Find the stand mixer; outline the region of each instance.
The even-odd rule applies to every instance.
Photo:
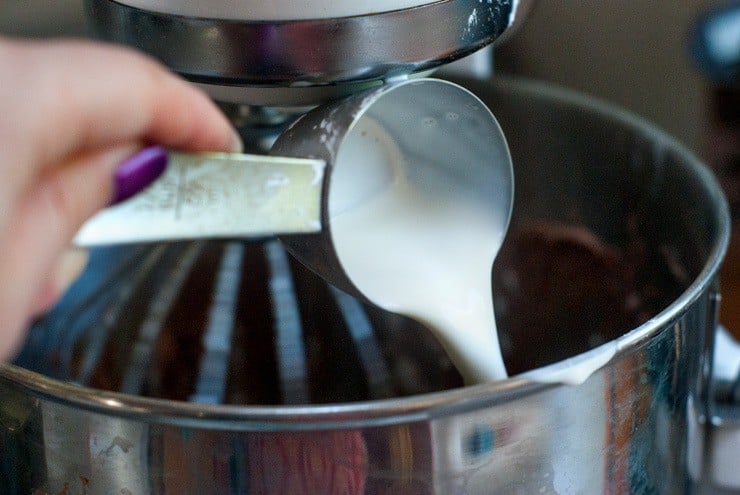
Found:
[[[130,45],[154,55],[175,71],[200,85],[217,101],[262,106],[300,106],[311,105],[398,77],[422,73],[470,54],[495,40],[517,19],[518,0],[389,0],[378,2],[342,2],[327,0],[308,0],[300,2],[228,1],[199,2],[146,0],[121,2],[89,1],[86,6],[93,33],[100,38]]]
[[[645,122],[590,99],[535,83],[500,78],[493,82],[461,81],[496,113],[511,145],[518,187],[511,232],[493,274],[499,328],[512,379],[466,388],[444,352],[421,325],[363,303],[330,286],[290,259],[278,242],[203,242],[96,249],[86,272],[55,309],[35,326],[15,366],[0,365],[0,475],[9,493],[308,493],[448,494],[465,493],[703,493],[699,481],[715,477],[710,452],[718,426],[709,422],[709,376],[718,294],[716,274],[728,240],[727,208],[714,180],[688,151]],[[94,36],[143,49],[206,90],[236,122],[250,151],[266,152],[289,121],[309,108],[394,79],[425,75],[506,35],[520,21],[529,3],[504,0],[389,0],[372,2],[286,1],[86,0],[85,7]],[[529,379],[516,374],[545,366],[554,374],[607,345],[615,354],[583,384],[572,386]],[[538,282],[543,273],[564,282],[550,286]],[[534,346],[549,352],[519,352]]]

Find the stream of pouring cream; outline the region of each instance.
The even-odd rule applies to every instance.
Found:
[[[507,375],[498,341],[492,301],[491,272],[494,259],[504,238],[507,212],[498,212],[491,204],[469,196],[451,185],[452,181],[435,167],[428,167],[421,179],[409,180],[409,167],[425,165],[406,162],[410,159],[399,150],[393,138],[373,119],[365,117],[350,131],[338,153],[329,194],[329,212],[334,245],[341,263],[353,283],[375,304],[389,311],[408,316],[426,325],[436,336],[468,384],[504,379]]]
[[[338,153],[329,194],[329,211],[334,246],[347,275],[366,297],[380,307],[392,312],[408,316],[426,325],[436,336],[468,384],[496,381],[507,377],[499,343],[492,300],[491,271],[494,260],[504,239],[508,212],[498,212],[494,201],[488,202],[455,187],[456,182],[445,174],[444,167],[425,167],[425,163],[411,163],[409,155],[401,151],[392,136],[372,118],[364,116],[348,134]],[[525,373],[521,377],[533,381],[577,385],[584,382],[613,357],[617,350],[616,343],[612,342],[559,363]],[[423,173],[413,174],[412,167],[424,167]]]

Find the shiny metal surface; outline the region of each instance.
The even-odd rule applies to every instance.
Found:
[[[283,3],[279,0],[268,2],[260,0],[207,0],[195,3],[188,0],[115,0],[119,3],[142,9],[181,16],[190,17],[232,20],[253,20],[260,21],[314,19],[359,16],[416,7],[434,2],[439,0],[375,0],[371,2],[356,1],[352,2],[337,2],[333,0],[303,0],[299,2],[287,1]]]
[[[716,334],[713,360],[712,401],[706,415],[694,411],[689,416],[689,430],[692,436],[690,445],[695,447],[689,450],[689,469],[694,479],[701,480],[702,493],[714,495],[734,494],[740,492],[740,473],[737,468],[740,451],[740,342],[736,342],[726,329],[720,327]]]
[[[300,105],[315,104],[331,97],[349,94],[388,79],[426,71],[469,54],[494,41],[509,25],[513,18],[513,1],[444,0],[419,7],[363,16],[291,21],[232,21],[174,16],[135,8],[107,0],[86,0],[85,7],[92,34],[98,38],[133,46],[157,57],[173,70],[205,87],[216,99],[258,105]]]
[[[339,183],[332,179],[338,167],[348,168],[353,164],[339,163],[338,158],[350,132],[362,119],[369,119],[379,124],[394,140],[394,145],[404,154],[402,163],[394,163],[393,167],[405,167],[402,173],[416,191],[428,191],[423,174],[437,174],[444,177],[451,190],[479,198],[482,204],[500,213],[502,233],[505,229],[511,216],[514,191],[513,167],[505,137],[490,110],[472,93],[450,82],[436,79],[404,80],[360,93],[317,108],[295,121],[276,141],[271,152],[277,156],[310,157],[322,160],[327,164],[321,201],[321,222],[323,229],[318,233],[281,237],[283,243],[294,256],[326,280],[349,293],[359,297],[365,297],[342,266],[332,230],[330,199],[332,188],[342,187],[341,195],[355,197],[369,194],[363,183]],[[386,250],[402,249],[395,239],[388,239],[382,244]],[[438,201],[444,201],[437,193]]]
[[[0,366],[0,473],[7,493],[201,493],[420,493],[609,493],[652,494],[698,493],[689,470],[689,452],[703,454],[703,445],[697,446],[693,419],[709,412],[712,340],[716,323],[716,293],[713,284],[727,244],[729,224],[727,206],[711,174],[675,141],[635,117],[589,99],[535,84],[500,80],[496,83],[467,83],[493,110],[506,133],[516,166],[518,190],[509,238],[494,273],[498,320],[511,347],[506,363],[526,359],[519,369],[543,365],[566,366],[558,352],[576,353],[597,345],[575,328],[601,325],[586,314],[549,313],[546,300],[525,297],[519,306],[514,285],[504,283],[513,256],[520,252],[512,242],[533,223],[550,222],[586,228],[619,249],[633,248],[665,272],[638,272],[646,281],[663,280],[654,313],[644,314],[644,323],[616,338],[619,353],[581,385],[534,384],[515,378],[499,383],[382,400],[291,406],[250,406],[197,404],[135,396],[66,384],[10,365]],[[57,327],[52,324],[32,335],[22,357],[28,366],[59,377],[81,377],[86,365],[68,361],[67,348],[43,333]],[[70,355],[103,339],[110,324],[137,316],[131,309],[99,319],[93,301],[84,306],[94,324]],[[563,337],[559,346],[546,346],[548,335],[517,335],[513,330],[533,317],[550,323],[543,330]],[[71,341],[84,314],[60,316],[59,335]],[[394,325],[392,315],[369,312],[378,334]],[[302,309],[316,311],[326,333],[333,325],[326,312],[308,305]],[[338,368],[334,383],[351,380],[351,368]],[[405,349],[395,344],[385,356],[390,364]],[[116,281],[130,283],[146,267],[136,260],[139,269]],[[424,349],[423,333],[413,334],[410,346]],[[166,264],[151,250],[152,268]],[[177,258],[182,265],[196,246]],[[128,360],[122,353],[105,365]],[[114,344],[124,343],[125,335],[117,334]],[[425,371],[434,374],[437,365],[429,364]],[[125,287],[109,289],[119,295]]]

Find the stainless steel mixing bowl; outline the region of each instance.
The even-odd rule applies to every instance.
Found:
[[[554,372],[571,364],[566,359],[595,347],[616,346],[616,354],[580,385],[535,383],[519,376],[497,383],[463,388],[443,355],[421,328],[372,308],[349,312],[360,305],[291,265],[274,240],[263,245],[219,244],[142,247],[94,252],[92,265],[72,294],[34,329],[16,364],[0,366],[0,473],[5,493],[197,494],[252,493],[472,493],[632,493],[688,493],[706,469],[703,440],[711,405],[709,383],[718,294],[716,277],[728,240],[729,221],[726,203],[712,175],[678,143],[640,119],[587,98],[530,82],[501,80],[494,83],[467,83],[491,108],[507,134],[515,166],[517,194],[509,238],[494,270],[495,301],[509,369],[522,371],[549,364]],[[273,273],[264,292],[254,288],[268,265]]]

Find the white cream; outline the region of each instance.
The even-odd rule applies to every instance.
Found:
[[[332,240],[340,262],[351,281],[370,300],[386,310],[411,317],[427,326],[436,336],[468,384],[500,380],[507,376],[499,345],[492,300],[491,273],[493,263],[504,238],[509,211],[502,211],[500,198],[491,197],[491,184],[504,178],[486,174],[492,170],[485,161],[505,159],[485,147],[478,149],[480,127],[468,123],[458,128],[453,124],[462,118],[457,112],[441,110],[434,115],[431,107],[420,121],[392,119],[393,131],[389,131],[368,115],[362,116],[344,138],[334,159],[329,195],[329,210]],[[612,342],[572,358],[519,375],[531,381],[580,385],[610,361],[617,351],[617,344]],[[400,115],[412,115],[407,108],[393,107]],[[453,138],[456,132],[464,133],[465,139]],[[322,126],[331,140],[330,126]],[[462,147],[461,151],[449,150],[449,146]],[[466,162],[457,166],[457,158]]]
[[[338,153],[329,194],[329,209],[333,242],[341,263],[353,283],[373,302],[384,309],[408,316],[428,326],[435,334],[467,382],[474,383],[503,379],[507,376],[499,346],[492,303],[491,270],[495,256],[503,240],[506,221],[491,203],[450,186],[452,179],[432,166],[415,175],[411,170],[426,164],[408,162],[414,158],[402,153],[391,136],[374,120],[365,116],[348,135]]]
[[[613,358],[617,351],[617,342],[610,342],[589,351],[556,363],[524,373],[518,376],[532,381],[546,383],[561,383],[571,385],[580,385],[587,381],[593,374],[604,366]]]

